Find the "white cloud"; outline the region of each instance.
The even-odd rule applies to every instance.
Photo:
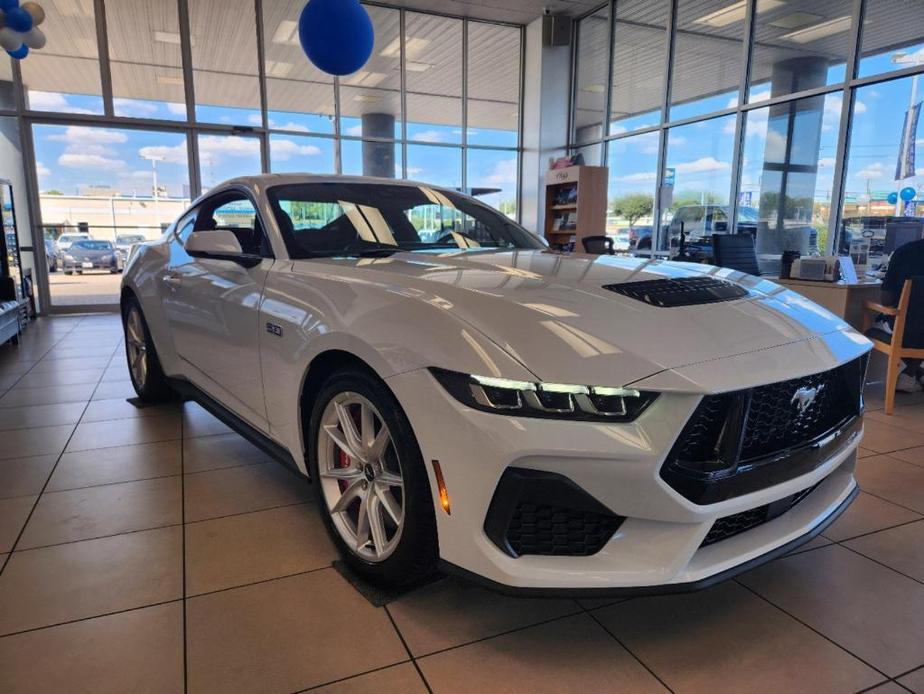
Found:
[[[47,176],[51,174],[51,170],[46,167],[42,162],[38,161],[36,163],[36,172],[38,177],[42,177]]]
[[[224,156],[237,157],[251,157],[260,155],[260,142],[256,138],[245,137],[204,136],[199,139],[199,149],[202,156],[209,159],[214,163]]]
[[[416,141],[431,143],[438,143],[443,142],[443,135],[439,131],[431,130],[423,131],[414,135],[412,139]]]
[[[93,114],[94,112],[90,110],[71,105],[67,100],[64,94],[57,92],[49,92],[29,90],[28,95],[29,107],[34,110],[47,111],[53,111],[83,114]]]
[[[49,140],[61,141],[76,145],[111,144],[122,143],[126,142],[128,138],[124,133],[103,128],[94,128],[79,126],[69,126],[62,134],[48,136]]]
[[[121,116],[134,117],[142,117],[149,116],[157,112],[158,108],[155,104],[149,102],[132,99],[120,98],[114,98],[113,103],[116,113]]]
[[[71,153],[64,152],[58,159],[58,164],[65,167],[72,168],[105,170],[106,171],[121,171],[125,169],[125,162],[121,160],[95,154]]]
[[[764,101],[769,99],[771,95],[770,90],[763,90],[761,91],[749,96],[748,103],[754,103]]]
[[[158,145],[141,147],[138,151],[139,156],[146,158],[163,158],[164,162],[175,164],[186,164],[187,160],[187,148],[185,143],[172,146]]]
[[[502,187],[515,184],[517,180],[517,161],[515,157],[502,160],[496,162],[493,171],[484,179],[485,185],[492,186]]]
[[[285,139],[274,139],[271,144],[271,153],[274,160],[281,161],[286,161],[295,156],[316,156],[321,154],[321,149],[314,145],[300,145],[291,140]]]
[[[348,128],[345,132],[346,135],[351,136],[358,137],[362,136],[362,125],[355,125]]]
[[[408,167],[407,170],[407,175],[410,176],[415,176],[423,172],[423,169],[419,167]]]
[[[701,173],[715,171],[723,171],[731,168],[730,163],[717,160],[713,157],[705,157],[689,162],[685,162],[678,164],[674,167],[677,173]]]
[[[171,114],[177,115],[181,115],[185,117],[187,113],[186,105],[183,103],[169,102],[165,104],[167,109]]]
[[[618,177],[615,180],[622,182],[633,183],[643,183],[656,181],[657,177],[656,173],[652,172],[641,172]]]
[[[855,173],[856,177],[863,179],[875,179],[885,177],[885,166],[880,162],[875,162]]]
[[[279,129],[298,132],[311,132],[306,126],[290,121],[278,127]],[[274,123],[270,122],[272,127],[277,127]]]
[[[818,160],[818,167],[833,167],[835,164],[835,157],[825,157]]]

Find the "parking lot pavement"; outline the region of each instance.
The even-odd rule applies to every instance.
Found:
[[[57,306],[67,306],[91,304],[117,304],[120,292],[121,274],[113,274],[107,271],[96,270],[69,276],[60,271],[49,274],[49,280],[52,303]]]

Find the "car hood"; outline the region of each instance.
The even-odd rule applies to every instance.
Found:
[[[854,332],[844,321],[798,294],[770,281],[731,270],[704,265],[625,257],[566,254],[540,251],[473,251],[436,254],[398,253],[386,258],[330,259],[323,263],[353,266],[362,271],[362,281],[381,284],[386,291],[413,296],[449,312],[477,329],[544,381],[609,385],[625,385],[664,370],[756,352],[832,334]],[[656,307],[603,287],[646,280],[687,278],[713,276],[736,283],[747,290],[748,296],[738,300],[667,308]],[[865,352],[864,340],[850,340]]]

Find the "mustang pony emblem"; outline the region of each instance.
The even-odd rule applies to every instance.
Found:
[[[796,404],[800,415],[804,413],[814,402],[816,398],[825,388],[825,384],[820,385],[812,388],[806,387],[799,388],[793,395],[791,399],[791,404]]]

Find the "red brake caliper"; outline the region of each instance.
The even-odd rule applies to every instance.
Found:
[[[337,468],[348,468],[351,464],[351,459],[343,450],[339,450],[339,454],[337,464]],[[341,493],[345,491],[348,485],[346,480],[342,479],[338,481]]]

